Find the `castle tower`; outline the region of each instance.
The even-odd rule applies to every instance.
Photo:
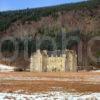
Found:
[[[34,56],[31,56],[30,69],[30,71],[33,71],[42,72],[42,55],[40,51],[41,50],[36,50],[38,51],[34,54],[32,55]]]
[[[48,61],[47,63],[48,55],[46,50],[43,50],[42,55],[42,68],[43,72],[47,72],[47,67]]]
[[[75,72],[77,71],[77,56],[75,51],[71,50],[67,50],[66,53],[67,56],[66,61],[66,71]]]

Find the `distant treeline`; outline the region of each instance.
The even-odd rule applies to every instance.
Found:
[[[49,16],[50,15],[54,17],[55,18],[57,18],[58,14],[58,12],[73,10],[74,8],[74,10],[86,8],[87,9],[91,9],[89,10],[94,9],[96,9],[97,6],[100,5],[100,0],[87,0],[89,1],[79,2],[81,3],[66,4],[57,6],[47,7],[42,8],[28,9],[28,8],[24,10],[8,11],[4,12],[0,12],[0,31],[5,31],[11,24],[12,23],[17,21],[17,20],[22,22],[23,23],[26,21],[37,21],[41,19],[41,17]]]

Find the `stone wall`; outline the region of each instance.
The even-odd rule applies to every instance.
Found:
[[[51,56],[53,57],[48,57],[47,63],[47,67],[48,71],[52,72],[53,71],[65,71],[65,58],[61,57],[57,57]]]

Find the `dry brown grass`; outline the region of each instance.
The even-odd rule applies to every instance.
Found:
[[[69,91],[74,91],[72,90],[79,92],[100,92],[100,84],[86,84],[75,82],[70,82],[60,81],[62,82],[58,81],[60,82],[56,81],[0,81],[0,92],[13,92],[19,90],[24,90],[24,92],[26,91],[30,93],[33,92],[41,92],[53,90],[59,90],[59,86],[60,88],[60,90]],[[54,87],[56,88],[53,88]]]
[[[57,90],[61,89],[59,90],[70,91],[74,91],[72,90],[79,92],[100,92],[100,84],[87,84],[87,81],[86,83],[78,81],[74,82],[76,81],[64,81],[48,80],[43,80],[25,81],[19,80],[21,81],[8,80],[10,81],[6,80],[0,80],[0,92],[13,92],[19,90],[24,90],[24,92],[27,91],[30,93],[33,92],[41,92],[53,90]],[[75,78],[80,79],[80,78],[82,79],[94,76],[100,76],[100,73],[88,72],[71,73],[43,73],[27,72],[8,72],[6,73],[0,73],[0,78],[13,77],[39,77],[56,78],[70,78],[74,79]],[[54,87],[56,88],[53,88]]]
[[[66,73],[58,72],[54,73],[56,72],[37,72],[39,73],[35,72],[9,72],[3,73],[5,72],[0,72],[0,77],[45,77],[58,78],[65,78],[63,77],[67,78],[68,76],[68,78],[75,77],[80,78],[89,77],[96,76],[100,76],[100,75],[99,71],[98,73],[94,72],[64,72]]]

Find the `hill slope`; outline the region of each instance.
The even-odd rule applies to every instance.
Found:
[[[70,36],[77,36],[78,40],[78,43],[75,41],[70,42],[66,47],[66,48],[71,49],[73,49],[77,51],[77,44],[81,43],[80,42],[81,39],[83,43],[83,47],[82,50],[84,51],[83,54],[83,61],[80,63],[78,63],[85,66],[88,65],[95,65],[99,66],[100,64],[100,63],[89,60],[87,56],[87,50],[88,42],[90,38],[96,36],[100,36],[100,0],[88,0],[88,1],[72,4],[67,4],[50,7],[38,8],[33,9],[29,9],[13,11],[0,12],[0,38],[7,36],[11,36],[18,42],[19,46],[19,55],[22,55],[18,58],[15,59],[18,59],[14,61],[15,64],[13,65],[20,66],[25,66],[29,64],[29,62],[24,61],[22,57],[23,51],[25,46],[24,45],[25,40],[29,41],[28,42],[28,51],[29,57],[36,49],[36,38],[39,37],[40,37],[41,40],[41,36],[48,36],[53,39],[56,43],[57,47],[56,49],[62,49],[62,38],[61,33],[64,32],[66,37],[66,38]],[[93,50],[93,54],[99,58],[100,56],[100,48],[98,44],[100,44],[100,41],[95,43],[92,50]],[[14,48],[11,43],[7,41],[8,42],[5,42],[3,49],[4,53],[5,52],[11,51],[10,52],[14,51]],[[40,48],[43,49],[53,50],[50,40],[49,42],[45,41],[44,41],[41,46]]]
[[[25,36],[25,31],[28,35],[29,33],[31,34],[40,33],[42,32],[40,31],[45,31],[44,27],[48,28],[52,30],[56,30],[51,28],[53,27],[50,26],[55,26],[57,29],[57,31],[60,27],[60,30],[63,26],[66,30],[66,32],[70,31],[79,30],[83,33],[87,33],[89,34],[93,33],[94,34],[98,34],[100,31],[100,0],[89,0],[84,2],[73,4],[68,4],[56,6],[43,8],[30,9],[15,11],[0,12],[0,31],[6,33],[15,35],[16,34],[24,34]],[[20,29],[21,27],[22,25],[22,30]],[[24,29],[24,33],[23,31]],[[42,27],[42,30],[41,29]],[[19,32],[16,32],[17,31]]]

